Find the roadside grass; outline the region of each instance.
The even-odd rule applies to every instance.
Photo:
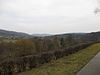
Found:
[[[93,45],[92,45],[82,50],[80,50],[80,51],[75,53],[68,56],[66,56],[57,60],[53,60],[49,63],[48,63],[36,68],[31,69],[33,70],[28,71],[18,74],[19,75],[74,75],[83,67],[100,51],[100,43],[98,43]]]

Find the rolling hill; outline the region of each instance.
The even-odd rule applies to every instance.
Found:
[[[27,37],[31,37],[31,35],[24,33],[20,32],[10,31],[0,29],[0,37],[18,37],[22,38],[25,37],[23,38]]]

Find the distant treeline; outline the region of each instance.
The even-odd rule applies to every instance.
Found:
[[[85,43],[85,41],[81,40],[74,39],[70,34],[69,36],[65,37],[64,38],[55,36],[49,37],[40,37],[39,39],[39,37],[28,39],[14,39],[14,42],[12,38],[12,42],[11,39],[9,40],[6,39],[6,41],[1,41],[0,44],[0,60],[2,61],[6,59],[20,57],[28,55],[38,54],[38,53],[50,51],[59,50],[66,48],[70,46],[76,45],[78,44]]]

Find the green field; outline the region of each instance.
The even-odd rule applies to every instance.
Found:
[[[84,49],[76,53],[72,54],[68,56],[66,56],[55,61],[52,60],[50,63],[48,63],[36,68],[31,69],[33,70],[28,71],[18,74],[19,75],[74,75],[85,65],[100,51],[100,43],[99,43],[92,45],[87,48]]]

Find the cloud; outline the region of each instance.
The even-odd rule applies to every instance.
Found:
[[[35,16],[48,15],[46,16],[51,15],[55,15],[66,16],[70,16],[68,15],[73,16],[77,16],[75,15],[79,16],[83,16],[88,14],[92,12],[90,11],[93,11],[94,7],[93,2],[88,0],[73,0],[75,1],[71,0],[8,0],[10,1],[5,0],[1,0],[1,4],[0,11],[5,12],[12,12],[19,16]]]
[[[97,19],[93,12],[96,7],[96,1],[92,0],[0,0],[0,28],[2,28],[12,30],[27,32],[31,33],[36,32],[49,32],[54,33],[67,32],[82,31],[97,30],[98,24],[96,20],[98,20]],[[90,19],[93,18],[95,19]],[[89,28],[90,27],[92,28]]]

